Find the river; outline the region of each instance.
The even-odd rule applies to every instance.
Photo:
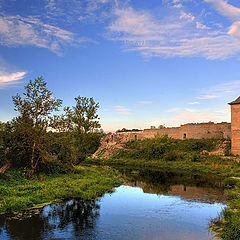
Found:
[[[115,189],[114,193],[106,194],[101,198],[95,201],[89,201],[73,200],[61,203],[48,205],[34,213],[26,212],[26,216],[21,218],[15,218],[6,215],[0,216],[0,239],[8,240],[12,239],[16,240],[69,239],[94,240],[203,240],[212,239],[213,235],[207,230],[211,219],[217,217],[220,212],[226,207],[226,193],[224,189],[224,185],[221,179],[214,177],[188,174],[184,173],[162,172],[151,170],[121,170],[125,183]]]

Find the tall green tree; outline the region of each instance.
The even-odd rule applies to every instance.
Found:
[[[99,122],[99,118],[97,112],[99,108],[99,103],[96,103],[93,98],[89,98],[79,96],[75,98],[76,104],[76,105],[73,109],[73,122],[77,129],[77,131],[79,131],[83,133],[87,133],[92,132],[96,129],[100,128],[101,126]]]
[[[71,153],[70,162],[73,165],[80,163],[84,159],[89,155],[96,151],[102,135],[94,132],[101,127],[99,122],[99,118],[97,112],[99,108],[99,103],[96,103],[93,98],[88,98],[79,96],[75,98],[76,105],[72,107],[64,107],[64,114],[60,116],[54,116],[52,123],[52,127],[56,129],[62,133],[62,138],[61,149],[66,153]]]
[[[50,124],[51,114],[56,111],[58,111],[62,103],[62,100],[54,98],[52,92],[47,89],[47,84],[42,77],[39,77],[34,80],[29,82],[25,87],[25,91],[21,97],[19,94],[13,97],[13,101],[15,108],[15,110],[19,112],[19,116],[16,120],[18,128],[22,132],[22,136],[28,144],[30,149],[31,154],[28,159],[30,163],[31,171],[34,172],[39,162],[43,158],[46,153],[44,144],[47,130]]]

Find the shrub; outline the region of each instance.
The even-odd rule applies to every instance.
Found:
[[[240,213],[238,212],[232,212],[231,210],[225,209],[224,211],[223,209],[222,215],[216,222],[217,225],[219,221],[221,226],[222,227],[221,238],[224,240],[235,240],[240,239]],[[221,225],[221,219],[224,219],[224,222],[223,220]]]
[[[194,162],[200,162],[200,155],[196,153],[195,152],[192,156],[191,161]]]
[[[164,160],[167,161],[175,161],[182,160],[182,154],[180,152],[176,151],[173,150],[173,151],[166,152],[163,157]]]
[[[213,139],[191,139],[181,140],[169,138],[166,136],[157,136],[153,139],[149,139],[130,141],[125,144],[126,150],[121,150],[113,157],[118,158],[129,158],[138,159],[138,158],[147,160],[160,159],[164,159],[168,161],[172,161],[184,159],[183,158],[184,155],[192,154],[189,156],[184,156],[191,161],[196,162],[200,161],[200,152],[204,151],[208,152],[214,150],[219,142],[219,140]]]

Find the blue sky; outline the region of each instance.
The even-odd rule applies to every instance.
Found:
[[[153,125],[177,126],[187,122],[230,121],[229,107],[227,103],[237,98],[240,94],[240,0],[70,0],[0,0],[0,121],[7,121],[17,115],[14,111],[11,97],[23,91],[23,86],[31,79],[41,76],[47,81],[49,89],[53,91],[55,96],[62,99],[64,106],[70,106],[74,104],[74,97],[80,95],[94,98],[101,105],[99,113],[104,131],[113,131],[120,128],[146,128]]]

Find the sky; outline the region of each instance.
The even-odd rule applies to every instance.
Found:
[[[63,106],[71,106],[75,104],[74,98],[79,96],[93,97],[100,105],[99,114],[102,127],[105,131],[114,131],[121,128],[146,128],[162,125],[169,127],[192,122],[220,122],[225,121],[230,122],[230,109],[228,103],[236,99],[240,94],[240,0],[234,0],[52,0],[0,0],[0,121],[7,121],[17,116],[12,101],[12,96],[23,93],[25,85],[32,79],[42,76],[47,83],[48,89],[52,91],[55,97],[63,100]]]

